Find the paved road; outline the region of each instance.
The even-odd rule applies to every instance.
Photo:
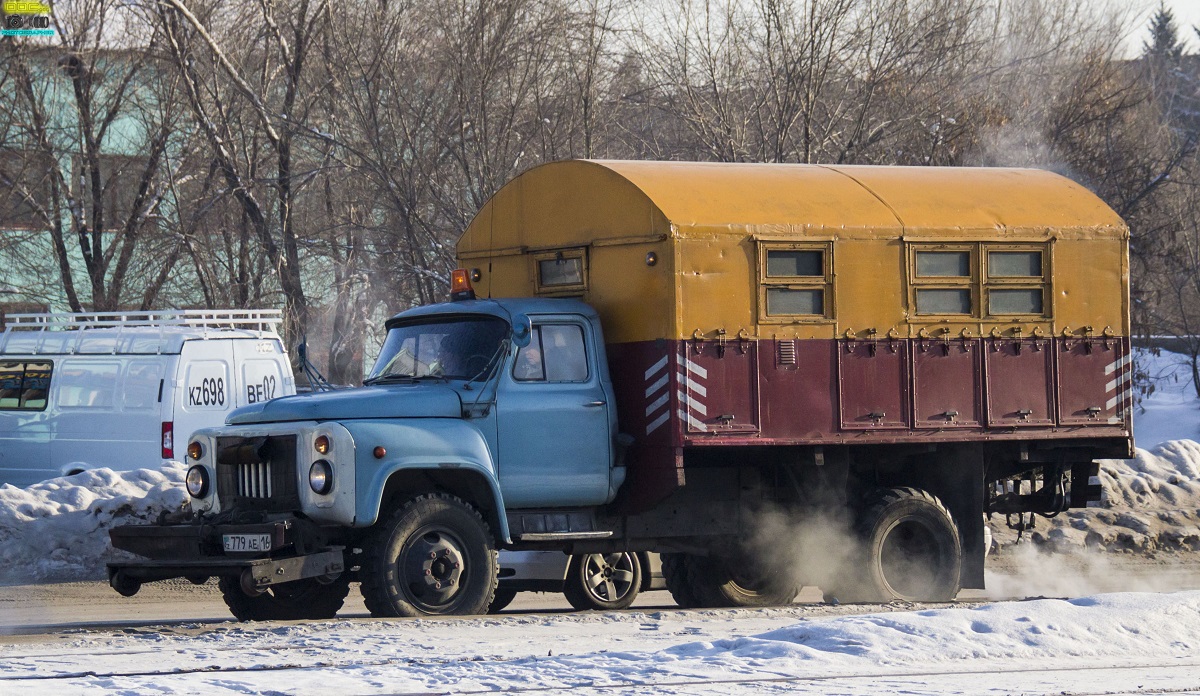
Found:
[[[72,583],[0,587],[0,642],[20,640],[17,636],[46,635],[81,629],[130,628],[163,624],[224,622],[232,620],[213,579],[201,587],[179,580],[147,584],[132,598],[121,597],[102,582]],[[1011,558],[989,558],[989,593],[965,589],[957,601],[972,603],[992,598],[1018,598],[1032,596],[1073,596],[1127,590],[1164,591],[1200,588],[1200,559],[1169,557],[1158,559],[1116,555],[1100,561],[1062,556],[1029,568]],[[562,594],[549,593],[521,593],[503,613],[509,614],[572,611]],[[878,605],[832,608],[822,604],[819,590],[806,586],[796,602],[813,604],[815,612],[860,613],[879,610]],[[633,605],[635,609],[677,609],[668,591],[644,592]],[[355,584],[339,617],[345,618],[369,618]]]

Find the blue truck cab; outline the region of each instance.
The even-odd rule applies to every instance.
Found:
[[[532,548],[611,536],[592,512],[614,501],[625,477],[603,338],[596,310],[577,299],[461,300],[415,308],[390,318],[379,358],[362,387],[292,396],[243,407],[230,414],[226,426],[198,431],[188,445],[188,486],[194,518],[176,523],[117,528],[111,534],[113,545],[150,559],[110,564],[110,583],[122,594],[131,595],[145,582],[183,576],[198,581],[216,575],[232,612],[242,619],[323,618],[339,609],[352,578],[360,579],[369,610],[384,616],[485,612],[496,588],[496,547]]]

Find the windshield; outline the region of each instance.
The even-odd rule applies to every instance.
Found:
[[[489,316],[428,319],[396,326],[389,330],[378,359],[366,383],[391,378],[416,378],[429,377],[470,380],[483,377],[508,335],[508,324],[501,319]]]

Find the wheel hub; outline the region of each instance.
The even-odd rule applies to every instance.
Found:
[[[461,576],[465,567],[464,557],[460,546],[453,537],[441,530],[430,530],[416,537],[402,559],[400,570],[404,574],[409,591],[418,602],[427,606],[438,606],[448,603],[459,590]]]

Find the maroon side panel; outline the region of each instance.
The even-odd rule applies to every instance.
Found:
[[[980,365],[980,343],[974,340],[952,339],[948,340],[918,340],[913,344],[914,406],[915,425],[916,429],[933,428],[978,427],[982,420],[982,373]]]
[[[759,431],[759,369],[757,357],[758,347],[756,342],[747,340],[735,340],[727,343],[696,341],[687,341],[680,344],[679,372],[678,376],[681,407],[686,414],[685,431],[690,434],[754,433]]]
[[[840,418],[841,428],[847,430],[868,430],[906,428],[909,422],[909,395],[906,340],[847,340],[839,342],[838,355]]]
[[[836,371],[835,362],[836,343],[829,340],[772,340],[760,342],[759,358],[761,381],[761,417],[762,433],[767,436],[780,438],[819,439],[837,431],[838,424],[836,409],[837,397],[834,387]]]
[[[1059,339],[1056,353],[1058,361],[1058,392],[1059,422],[1068,425],[1082,425],[1100,423],[1119,423],[1125,421],[1131,374],[1128,346],[1125,340],[1114,338],[1088,338],[1081,339]]]
[[[626,481],[621,490],[620,506],[630,512],[647,509],[683,485],[684,477],[678,439],[679,427],[678,418],[674,417],[678,404],[674,395],[677,391],[675,346],[678,342],[663,340],[606,345],[611,377],[617,402],[618,432],[632,436],[635,443],[624,453],[627,470]]]
[[[987,408],[987,422],[989,426],[1016,427],[1054,425],[1052,370],[1053,343],[1045,339],[1006,339],[988,339],[984,341],[986,376]]]

